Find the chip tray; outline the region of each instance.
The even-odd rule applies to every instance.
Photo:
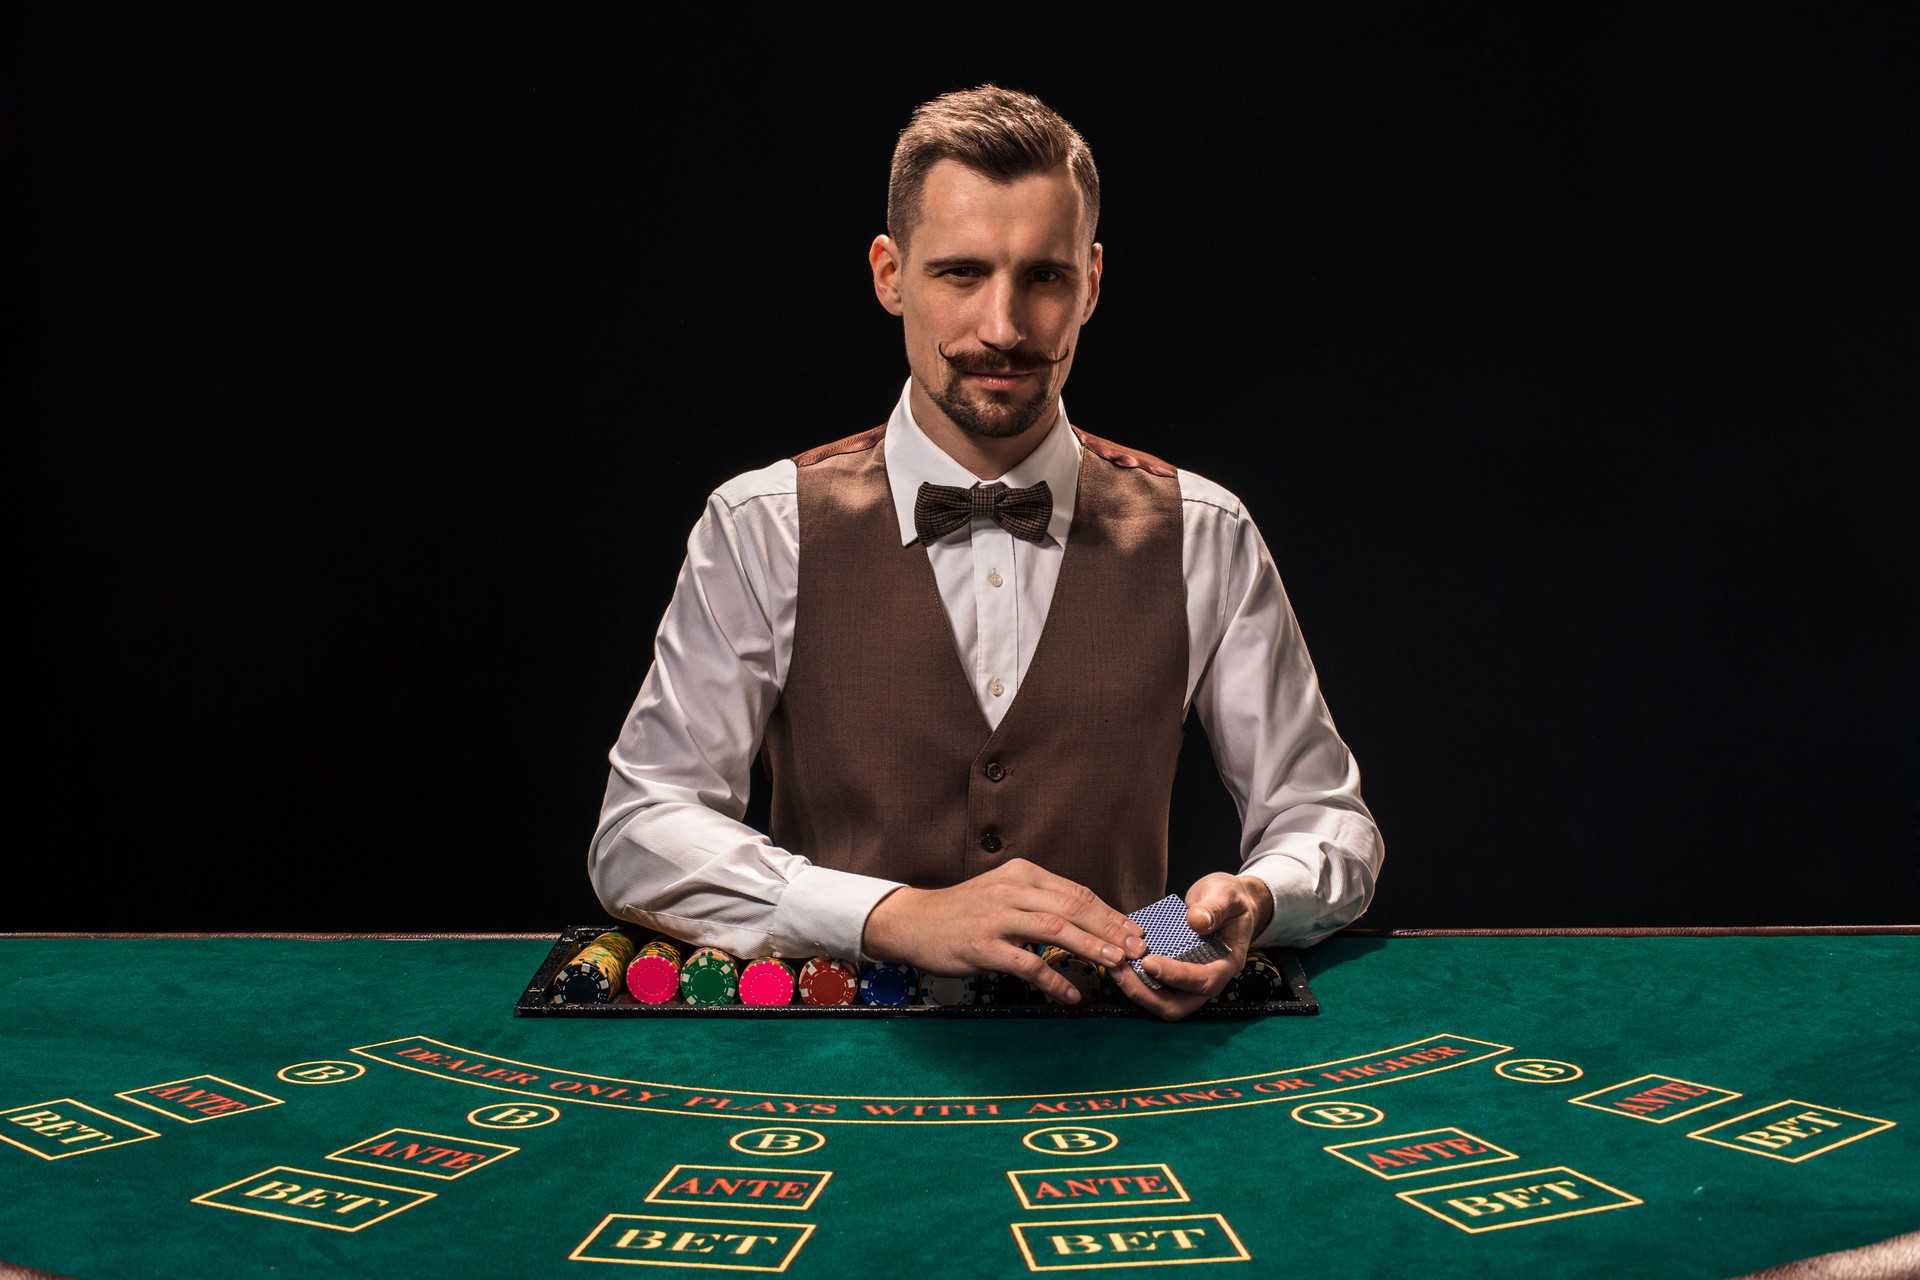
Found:
[[[735,1004],[712,1006],[689,1005],[677,999],[664,1004],[620,1003],[554,1003],[552,981],[561,967],[597,935],[619,926],[611,924],[571,926],[559,935],[514,1006],[515,1016],[646,1018],[675,1017],[738,1018],[777,1017],[1084,1018],[1088,1017],[1158,1017],[1128,1002],[1092,1002],[1071,1006],[1048,1003],[939,1006],[918,1004],[900,1006],[863,1005],[821,1006],[796,1003],[774,1006]],[[1281,974],[1285,988],[1284,998],[1252,1003],[1239,1002],[1207,1004],[1191,1014],[1187,1020],[1318,1014],[1319,1008],[1296,951],[1291,948],[1261,948]]]

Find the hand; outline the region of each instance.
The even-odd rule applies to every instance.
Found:
[[[1124,969],[1124,959],[1146,954],[1140,926],[1099,899],[1091,890],[1018,857],[969,881],[941,890],[897,888],[873,908],[866,922],[862,950],[877,959],[907,963],[932,974],[971,975],[992,970],[1017,975],[1061,1003],[1073,1004],[1082,998],[1069,980],[1044,963],[1026,943],[1055,944],[1096,964]]]
[[[1216,871],[1197,881],[1186,896],[1189,926],[1202,936],[1215,935],[1230,955],[1208,964],[1181,963],[1164,956],[1149,956],[1142,967],[1163,986],[1157,990],[1149,987],[1126,965],[1108,969],[1121,991],[1136,1003],[1168,1020],[1182,1019],[1217,995],[1245,964],[1252,940],[1271,922],[1273,908],[1271,890],[1259,879]]]

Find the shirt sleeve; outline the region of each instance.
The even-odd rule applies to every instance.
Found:
[[[733,481],[713,495],[691,534],[674,594],[656,636],[653,661],[609,757],[608,785],[588,858],[591,883],[609,913],[681,939],[743,956],[827,954],[857,960],[866,914],[898,884],[816,866],[743,823],[754,759],[786,674],[797,582],[797,513],[790,462]]]
[[[1303,637],[1267,544],[1236,498],[1218,487],[1183,472],[1190,613],[1195,630],[1193,708],[1207,732],[1218,771],[1242,815],[1241,873],[1265,881],[1273,896],[1275,915],[1254,946],[1308,946],[1356,920],[1370,903],[1385,849],[1377,825],[1361,797],[1359,766],[1334,727]]]

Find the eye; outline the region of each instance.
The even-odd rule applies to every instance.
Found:
[[[978,267],[962,265],[946,269],[942,274],[950,278],[969,279],[979,278],[981,273]]]
[[[1045,284],[1059,282],[1062,278],[1060,271],[1050,268],[1038,268],[1032,274],[1033,282]]]

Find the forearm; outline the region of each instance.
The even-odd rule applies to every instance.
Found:
[[[808,860],[772,844],[764,835],[704,805],[667,801],[619,807],[592,845],[590,879],[603,906],[612,914],[699,945],[713,945],[732,954],[805,956],[821,953],[849,959],[862,958],[861,933],[872,906],[895,887],[894,883],[813,866]]]

